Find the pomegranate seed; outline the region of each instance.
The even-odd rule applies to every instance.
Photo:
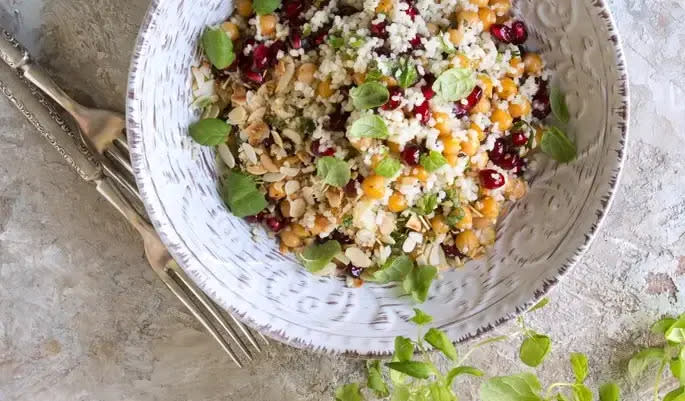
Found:
[[[393,87],[389,89],[389,100],[385,104],[381,106],[382,109],[388,111],[397,109],[401,104],[403,94],[403,90],[399,87]]]
[[[252,71],[246,71],[244,72],[243,73],[245,78],[254,84],[261,85],[264,81],[264,73],[260,72]]]
[[[312,34],[314,45],[320,45],[324,43],[326,39],[328,33],[330,29],[330,26],[325,26],[327,27],[323,27],[318,31]]]
[[[457,101],[455,104],[455,113],[458,118],[462,118],[466,116],[476,105],[482,97],[483,91],[480,86],[476,86],[472,91],[465,99]]]
[[[336,230],[331,233],[330,238],[337,241],[342,244],[350,244],[355,243],[353,239],[347,235],[337,230]]]
[[[502,159],[506,153],[507,149],[504,139],[498,138],[495,142],[493,148],[489,153],[489,158],[497,165]]]
[[[493,161],[493,163],[506,170],[511,170],[515,168],[520,162],[520,158],[517,154],[513,153],[507,153],[497,162]]]
[[[245,217],[245,220],[250,223],[256,223],[264,221],[267,217],[268,216],[266,212],[263,211],[253,216],[249,216]]]
[[[518,45],[523,44],[527,40],[528,36],[526,25],[521,21],[516,21],[511,25],[510,34],[510,39],[511,43]]]
[[[415,6],[411,5],[408,6],[410,7],[406,10],[405,11],[406,14],[410,16],[411,20],[414,21],[416,16],[419,14],[418,10]]]
[[[501,24],[493,24],[490,29],[490,33],[498,40],[504,43],[511,43],[513,34],[511,28],[505,25]]]
[[[401,158],[407,165],[412,166],[418,166],[420,159],[420,154],[421,152],[419,146],[413,144],[409,144],[404,147],[401,153]]]
[[[331,156],[335,154],[335,148],[330,147],[328,148],[321,148],[321,144],[320,140],[316,140],[311,143],[310,149],[313,154],[318,157]]]
[[[468,110],[466,110],[465,105],[464,105],[459,101],[458,100],[455,104],[454,109],[455,116],[460,119],[468,115]]]
[[[422,93],[425,99],[428,100],[432,99],[435,95],[435,92],[429,84],[427,84],[421,88]]]
[[[462,257],[464,256],[454,244],[452,245],[441,244],[441,246],[446,256],[452,258]]]
[[[304,10],[304,2],[296,0],[292,0],[286,2],[283,7],[284,12],[287,18],[292,21],[296,20]]]
[[[505,179],[503,175],[495,170],[489,169],[484,169],[479,172],[480,179],[482,186],[488,189],[496,189],[502,187],[505,183]]]
[[[356,179],[351,180],[345,185],[344,190],[345,194],[349,197],[356,197],[358,193],[357,192],[357,184],[358,182],[360,186],[363,179],[361,176],[357,176]]]
[[[280,51],[285,53],[287,49],[284,41],[278,40],[271,44],[269,48],[269,65],[272,67],[278,64],[278,60],[277,56]]]
[[[292,31],[291,29],[290,39],[289,37],[290,44],[293,49],[298,49],[302,48],[302,38],[301,33],[299,30],[293,29]]]
[[[382,39],[386,39],[388,38],[388,34],[386,28],[387,25],[385,21],[383,21],[376,24],[372,24],[370,28],[371,35]]]
[[[425,100],[424,102],[419,105],[414,107],[415,108],[411,111],[414,116],[418,115],[420,119],[420,120],[423,124],[427,124],[430,120],[431,116],[428,100]]]
[[[525,132],[521,131],[517,131],[512,133],[512,142],[514,146],[523,146],[527,144],[529,139]]]
[[[360,278],[360,277],[364,270],[363,268],[351,264],[347,266],[350,274],[353,278]]]
[[[527,162],[524,159],[520,158],[518,163],[514,168],[512,171],[519,176],[521,176],[524,172],[527,166]]]
[[[285,221],[276,217],[272,216],[266,218],[265,222],[268,227],[274,232],[278,232],[282,230],[283,229],[285,225]]]
[[[545,85],[540,87],[538,91],[533,98],[532,106],[533,110],[533,115],[540,120],[545,119],[551,112],[551,108],[549,96]]]
[[[412,49],[419,49],[423,47],[421,40],[421,36],[420,35],[416,35],[414,38],[409,41],[409,42],[412,47]]]
[[[259,44],[254,48],[252,53],[253,63],[254,68],[259,71],[263,71],[268,67],[269,63],[270,52],[268,47],[263,44]]]

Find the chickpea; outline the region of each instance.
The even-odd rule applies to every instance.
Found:
[[[525,70],[525,66],[523,60],[519,57],[515,57],[510,60],[510,66],[512,69],[506,74],[509,76],[513,78],[517,78],[522,76]]]
[[[457,154],[445,154],[445,158],[446,158],[448,164],[452,167],[456,167],[459,161],[459,155]]]
[[[434,127],[436,129],[439,131],[441,136],[447,136],[451,135],[451,130],[449,122],[450,122],[450,118],[447,113],[439,112],[433,112],[433,118],[435,119],[436,123]]]
[[[432,23],[428,23],[427,22],[426,27],[430,34],[435,36],[436,35],[440,32],[440,30],[438,26]]]
[[[508,130],[512,127],[513,123],[513,119],[509,112],[501,109],[497,109],[492,113],[491,120],[493,123],[497,123],[500,131],[504,131]]]
[[[504,16],[508,15],[511,9],[512,5],[510,0],[490,0],[490,3],[489,1],[491,7],[495,12],[497,16]]]
[[[449,226],[446,224],[445,219],[442,215],[436,215],[436,216],[432,218],[430,222],[433,232],[438,235],[445,234],[450,230]]]
[[[276,29],[277,21],[277,17],[272,14],[263,15],[259,16],[259,21],[260,31],[262,35],[266,37],[270,37],[274,35]]]
[[[478,77],[479,83],[480,81],[480,86],[483,90],[484,97],[491,98],[493,94],[493,83],[492,81],[487,75],[483,74],[479,74]]]
[[[268,187],[268,194],[271,199],[278,200],[285,198],[286,194],[284,190],[284,183],[282,182],[272,182]]]
[[[280,233],[281,242],[289,248],[296,248],[302,245],[302,239],[296,235],[293,231],[289,230],[285,230]]]
[[[461,151],[461,147],[459,141],[450,136],[451,137],[443,137],[441,140],[443,144],[444,148],[443,153],[446,155],[456,155]]]
[[[320,82],[319,83],[317,87],[317,93],[320,97],[325,99],[330,97],[333,95],[334,91],[331,86],[330,78],[325,80]]]
[[[449,29],[448,32],[450,42],[456,46],[457,46],[462,42],[464,35],[463,31],[460,29]]]
[[[467,230],[462,232],[455,237],[455,244],[458,250],[463,254],[468,256],[472,256],[480,245],[480,241],[476,235],[472,230]]]
[[[231,22],[224,22],[221,26],[222,30],[224,30],[228,35],[231,39],[232,41],[236,41],[239,38],[240,34],[239,30],[237,25]]]
[[[376,13],[381,13],[388,14],[392,11],[393,7],[393,1],[391,0],[380,0],[379,3],[375,9]]]
[[[542,58],[536,53],[526,53],[523,59],[524,67],[526,73],[530,75],[536,76],[540,74],[542,70],[543,64]]]
[[[458,54],[451,60],[452,64],[456,65],[462,68],[468,68],[472,66],[472,62],[468,57],[461,53],[459,54]]]
[[[361,186],[363,191],[366,196],[372,199],[379,199],[383,197],[385,193],[385,181],[384,177],[377,175],[370,175],[364,179]]]
[[[469,0],[470,3],[476,6],[480,7],[484,7],[488,6],[488,0]]]
[[[292,231],[300,238],[306,238],[310,235],[309,234],[305,228],[302,225],[295,223],[291,225],[291,227]]]
[[[412,176],[417,178],[418,180],[422,182],[426,182],[428,180],[429,174],[426,169],[422,166],[418,166],[414,168],[412,172]]]
[[[408,207],[407,202],[405,197],[402,193],[395,191],[390,197],[388,201],[388,209],[392,212],[398,213],[403,211]]]
[[[250,0],[237,0],[236,3],[236,10],[239,15],[243,17],[249,17],[251,16],[253,12],[252,1]]]
[[[523,198],[526,194],[528,189],[525,181],[519,178],[510,179],[507,186],[505,192],[511,200],[517,200]]]
[[[509,103],[509,111],[510,115],[514,118],[519,118],[527,115],[532,112],[532,108],[531,103],[527,99],[523,99],[521,103]]]
[[[491,26],[496,23],[497,19],[495,12],[491,9],[486,7],[479,8],[478,14],[479,18],[483,25],[483,29],[486,31],[489,31]]]
[[[298,68],[297,73],[297,81],[307,84],[311,84],[314,79],[314,75],[317,69],[316,65],[312,63],[304,63]]]
[[[490,196],[486,196],[478,202],[476,204],[477,208],[483,215],[485,217],[492,220],[496,219],[499,215],[500,207],[498,203],[494,198]]]
[[[469,156],[474,156],[477,152],[480,146],[480,142],[477,137],[477,135],[471,131],[469,134],[469,140],[461,142],[460,147],[461,145],[461,152]]]
[[[473,226],[473,216],[471,210],[467,207],[460,207],[455,209],[452,213],[453,215],[458,216],[460,213],[463,217],[457,222],[455,226],[457,229],[464,230],[471,229]]]
[[[312,235],[317,235],[323,232],[327,229],[330,224],[330,222],[326,217],[322,216],[316,216],[314,226],[311,230]]]
[[[486,114],[490,111],[492,106],[490,100],[489,101],[487,97],[481,97],[480,101],[474,106],[470,113],[475,114],[479,113]]]
[[[472,122],[469,128],[469,130],[470,130],[476,133],[478,140],[481,141],[485,140],[486,135],[485,134],[478,124]]]
[[[471,162],[479,169],[484,169],[489,161],[489,156],[487,152],[481,152],[480,156],[477,160],[476,162]]]
[[[288,199],[283,199],[279,204],[279,208],[283,217],[287,217],[285,218],[291,217],[290,212],[290,203]]]
[[[473,228],[479,230],[485,229],[493,224],[492,220],[489,219],[484,217],[475,217],[473,220]]]
[[[518,93],[518,87],[516,83],[510,78],[504,78],[500,81],[501,87],[497,88],[496,92],[500,99],[508,99]]]
[[[462,10],[457,13],[457,22],[460,26],[464,25],[468,26],[472,26],[481,21],[477,13],[473,11],[466,10]]]

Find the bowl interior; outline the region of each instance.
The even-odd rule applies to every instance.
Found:
[[[241,316],[249,325],[292,345],[334,352],[366,355],[390,353],[396,335],[414,336],[415,328],[407,322],[415,305],[393,285],[366,285],[360,289],[349,289],[341,279],[309,275],[293,258],[280,255],[272,239],[230,214],[218,194],[214,152],[193,143],[187,134],[187,126],[197,117],[191,110],[191,77],[189,69],[198,60],[197,39],[206,25],[224,20],[232,8],[229,0],[156,0],[152,5],[138,40],[131,71],[127,110],[129,136],[136,177],[150,216],[166,245],[193,280],[222,306]],[[622,165],[627,115],[627,84],[618,37],[605,4],[596,0],[519,0],[515,9],[532,31],[531,45],[541,50],[554,74],[554,82],[565,90],[572,117],[568,131],[575,135],[580,158],[571,165],[558,165],[542,157],[536,160],[530,194],[511,208],[499,222],[497,243],[486,259],[470,263],[462,269],[443,273],[430,292],[431,296],[421,307],[455,341],[472,337],[517,314],[543,295],[583,253],[606,212]]]

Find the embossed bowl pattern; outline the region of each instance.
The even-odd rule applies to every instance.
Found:
[[[197,116],[190,110],[191,96],[190,66],[198,61],[197,41],[204,27],[224,19],[232,8],[230,0],[154,0],[142,27],[131,66],[127,105],[128,132],[136,178],[149,215],[165,244],[190,277],[219,304],[242,318],[247,324],[290,345],[322,351],[352,355],[382,355],[391,353],[396,335],[414,336],[416,328],[407,321],[416,305],[394,285],[366,285],[360,289],[346,288],[343,279],[312,276],[291,257],[280,255],[273,240],[264,235],[254,235],[252,226],[230,214],[218,194],[214,151],[192,143],[186,128]],[[530,194],[508,210],[499,223],[497,243],[486,258],[467,264],[464,268],[443,273],[432,288],[430,298],[421,306],[455,342],[475,337],[523,311],[548,291],[587,249],[609,206],[623,165],[628,117],[627,77],[618,33],[606,4],[601,0],[517,0],[515,10],[532,30],[529,47],[541,49],[557,83],[567,92],[572,118],[568,131],[574,133],[580,154],[576,162],[562,166],[541,157],[536,160]]]

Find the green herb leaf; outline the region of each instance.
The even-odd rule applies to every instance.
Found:
[[[663,401],[685,401],[685,387],[681,385],[681,387],[674,390],[670,392],[664,397]]]
[[[364,399],[361,393],[360,388],[358,383],[351,383],[353,384],[348,384],[341,387],[337,389],[335,397],[336,401],[363,401]]]
[[[672,359],[670,362],[670,368],[671,372],[675,378],[679,381],[681,385],[685,385],[685,361],[681,358],[676,359]]]
[[[408,387],[403,385],[399,385],[399,386],[396,385],[393,390],[391,401],[409,401],[411,396],[411,393]],[[390,373],[395,372],[394,370]]]
[[[650,329],[654,334],[661,334],[665,335],[665,334],[670,327],[677,321],[675,318],[667,317],[662,319],[661,319],[653,324]]]
[[[349,136],[353,138],[359,138],[366,137],[370,138],[385,139],[390,135],[385,121],[379,115],[368,114],[355,121],[350,128]]]
[[[544,297],[546,298],[541,299],[538,303],[529,309],[528,312],[529,313],[542,308],[546,306],[549,302],[549,298]]]
[[[551,340],[548,336],[540,334],[535,334],[526,338],[521,345],[519,355],[522,362],[531,367],[536,367],[541,364],[551,349]]]
[[[473,71],[463,68],[454,68],[445,71],[437,78],[432,87],[432,88],[444,101],[457,101],[462,99],[469,95],[472,92],[476,85],[476,79]]]
[[[413,260],[408,255],[400,255],[388,259],[379,270],[374,273],[373,281],[384,284],[396,281],[402,281],[412,270],[414,266]]]
[[[457,353],[456,349],[454,345],[449,339],[447,335],[442,331],[431,327],[425,335],[424,338],[430,345],[439,350],[448,358],[453,361],[457,359]]]
[[[433,320],[432,316],[429,315],[420,310],[421,309],[414,308],[415,316],[410,319],[411,321],[420,326],[423,325],[427,324],[432,322]]]
[[[433,172],[444,166],[447,162],[446,158],[439,152],[431,150],[428,154],[422,155],[420,159],[420,164],[429,172]]]
[[[453,209],[453,211],[447,216],[446,221],[448,225],[448,226],[453,227],[457,225],[465,216],[465,213],[463,208],[459,206],[458,206]]]
[[[349,227],[352,225],[353,221],[353,216],[348,214],[348,215],[343,216],[342,223],[341,223],[343,227]]]
[[[402,168],[400,161],[395,158],[391,156],[387,156],[373,169],[377,174],[387,178],[391,178],[395,176]]]
[[[238,217],[244,217],[256,215],[268,205],[264,195],[258,190],[254,180],[250,176],[231,170],[228,175],[224,183],[223,198],[233,214]]]
[[[328,44],[334,49],[338,49],[342,48],[345,44],[345,40],[341,37],[330,35],[327,40]]]
[[[226,142],[232,127],[221,119],[210,118],[201,120],[191,125],[189,129],[191,137],[199,144],[207,146],[215,146]]]
[[[630,375],[633,379],[638,377],[649,365],[650,363],[663,360],[665,356],[664,350],[661,348],[651,347],[638,352],[630,360],[628,366],[628,370]]]
[[[369,70],[366,74],[365,78],[365,82],[379,81],[383,76],[383,72],[379,69],[375,69]]]
[[[298,255],[303,264],[307,270],[313,273],[320,271],[332,260],[335,255],[341,252],[341,247],[339,242],[334,240],[330,240],[321,244],[313,243],[304,249],[302,253]]]
[[[412,377],[422,379],[426,379],[432,376],[435,372],[435,368],[430,364],[425,362],[413,361],[407,360],[409,361],[397,362],[392,362],[386,363],[386,366],[391,369],[408,375]]]
[[[324,183],[337,187],[344,187],[349,181],[351,177],[351,172],[349,164],[345,161],[331,156],[326,156],[318,159],[317,162],[317,176],[323,179]]]
[[[373,361],[367,361],[367,372],[368,370],[367,387],[372,390],[373,390],[377,397],[382,398],[389,396],[389,391],[387,386],[384,380],[382,375],[380,361],[375,360]]]
[[[553,115],[560,121],[565,124],[569,123],[570,117],[564,94],[563,94],[559,88],[553,87],[550,92],[550,103]]]
[[[540,395],[541,387],[537,377],[529,373],[524,373],[518,375],[499,377],[493,377],[482,384],[480,390],[480,397],[481,401],[542,401],[543,399]]]
[[[685,314],[682,314],[676,322],[671,325],[665,333],[665,338],[669,341],[675,343],[681,343],[685,342]]]
[[[466,374],[478,377],[482,377],[485,373],[475,367],[465,366],[460,366],[450,370],[446,376],[446,380],[447,384],[451,386],[454,380],[457,376]]]
[[[575,377],[577,383],[583,383],[587,377],[589,371],[587,358],[584,354],[578,353],[571,353],[570,360]]]
[[[407,293],[411,294],[415,301],[421,303],[425,302],[432,282],[437,274],[437,267],[427,265],[425,266],[419,266],[413,269],[406,277],[403,282],[403,287]]]
[[[543,132],[540,146],[543,152],[552,158],[562,163],[567,163],[572,161],[576,158],[577,154],[576,146],[568,137],[565,133],[558,128],[553,126],[548,126]]]
[[[449,385],[444,385],[439,382],[432,382],[428,387],[429,391],[430,401],[457,401],[456,395],[452,391]]]
[[[210,62],[218,69],[224,69],[230,66],[234,61],[236,57],[233,48],[233,44],[229,36],[224,30],[217,28],[212,29],[210,28],[203,33],[202,42],[205,53]]]
[[[255,12],[259,15],[263,15],[272,13],[281,6],[281,0],[253,0],[253,8]]]
[[[456,53],[457,49],[451,41],[445,37],[445,34],[441,34],[440,37],[442,47],[442,51],[447,54],[452,54]]]
[[[569,401],[569,400],[566,396],[561,393],[558,393],[556,396],[557,401]]]
[[[416,201],[414,210],[419,214],[422,215],[427,215],[433,212],[437,208],[438,202],[437,198],[437,194],[426,194],[421,197]]]
[[[414,345],[412,341],[405,337],[399,336],[395,338],[395,346],[394,357],[397,358],[397,362],[401,362],[408,361],[413,357],[414,351]]]
[[[400,63],[399,68],[395,72],[395,78],[397,79],[399,87],[406,88],[413,86],[418,80],[418,73],[413,63],[409,61],[405,60]]]
[[[583,384],[575,384],[572,389],[574,397],[574,401],[593,401],[593,393],[588,387]]]
[[[366,82],[350,90],[349,94],[355,107],[360,110],[365,110],[381,106],[389,100],[389,92],[386,86],[376,81],[369,81],[371,82]]]
[[[612,382],[608,382],[600,387],[599,391],[599,395],[600,401],[620,401],[620,391],[619,386]]]

